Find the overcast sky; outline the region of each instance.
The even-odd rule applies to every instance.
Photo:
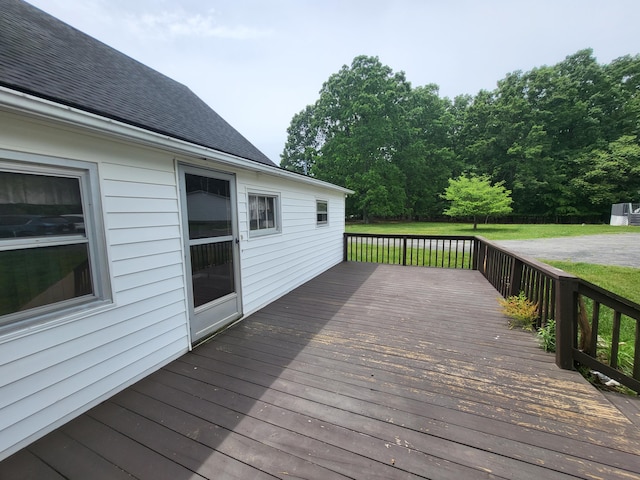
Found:
[[[592,48],[599,63],[607,63],[623,55],[640,53],[640,0],[155,0],[28,0],[34,5],[141,62],[186,85],[275,162],[279,163],[286,138],[286,130],[293,115],[316,101],[323,82],[358,55],[376,56],[395,71],[403,71],[413,86],[435,83],[440,87],[440,95],[452,98],[460,94],[475,94],[482,89],[494,90],[497,81],[510,72],[554,64],[581,49]]]

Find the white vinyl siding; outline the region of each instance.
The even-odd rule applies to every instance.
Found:
[[[237,181],[242,303],[245,316],[254,312],[341,261],[344,224],[344,192],[335,189],[216,163],[142,146],[67,125],[46,124],[43,120],[30,120],[25,116],[0,112],[0,149],[92,163],[96,164],[102,210],[96,219],[104,225],[103,239],[108,270],[105,281],[110,290],[110,303],[85,311],[78,311],[30,329],[15,330],[0,337],[0,460],[185,353],[189,348],[188,300],[184,261],[185,257],[176,168],[178,162],[235,174]],[[277,192],[280,208],[278,235],[250,236],[248,200],[250,192]],[[316,226],[316,198],[328,200],[330,223],[321,229]]]
[[[182,245],[174,160],[172,155],[149,149],[135,147],[74,132],[68,128],[58,129],[1,114],[0,119],[0,148],[22,149],[37,154],[50,153],[64,159],[93,162],[97,165],[103,210],[99,219],[105,226],[104,239],[109,267],[107,281],[111,290],[112,303],[93,310],[74,313],[28,330],[16,331],[0,336],[0,444],[0,459],[186,352],[189,347],[186,311]]]
[[[240,220],[241,244],[242,285],[244,309],[245,314],[250,314],[342,261],[343,256],[344,206],[344,194],[338,191],[328,193],[326,190],[283,179],[261,175],[262,188],[267,188],[280,192],[282,219],[282,235],[253,238],[248,233],[248,206],[244,203],[240,204],[239,216]],[[316,226],[316,200],[319,195],[329,200],[329,214],[334,221],[320,229]],[[240,173],[238,177],[239,189],[251,190],[257,188],[250,175]]]

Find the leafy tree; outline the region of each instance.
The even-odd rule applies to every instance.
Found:
[[[498,88],[491,92],[481,91],[468,103],[466,108],[458,117],[463,119],[453,141],[457,153],[464,162],[467,170],[489,176],[492,181],[505,181],[504,185],[513,192],[513,205],[515,213],[529,215],[553,215],[592,214],[602,210],[586,196],[583,182],[595,186],[594,182],[588,179],[590,170],[599,154],[611,150],[612,144],[624,135],[638,135],[640,131],[640,58],[627,56],[614,61],[609,65],[599,65],[589,48],[577,52],[556,65],[539,67],[527,72],[514,71],[498,82]]]
[[[610,143],[605,149],[594,149],[579,159],[581,174],[570,181],[577,192],[581,191],[583,195],[582,202],[591,208],[594,213],[607,214],[610,210],[611,204],[625,202],[637,198],[640,194],[640,146],[635,136],[625,135]]]
[[[309,175],[313,169],[318,150],[321,148],[322,143],[314,117],[314,110],[311,106],[307,106],[304,110],[294,115],[290,125],[287,130],[288,138],[283,152],[281,156],[281,167],[305,175]]]
[[[477,216],[494,216],[505,215],[512,212],[512,206],[511,191],[507,190],[501,181],[492,186],[488,176],[479,176],[473,174],[469,175],[462,175],[455,179],[449,179],[449,184],[442,197],[452,202],[443,214],[454,217],[473,217],[474,229],[477,229]]]
[[[345,186],[356,192],[347,199],[347,215],[361,215],[366,222],[372,217],[427,216],[437,214],[441,209],[439,195],[452,173],[453,154],[451,150],[449,133],[453,116],[449,113],[450,101],[438,97],[438,86],[430,85],[413,89],[402,72],[397,73],[374,57],[359,56],[326,81],[315,104],[307,107],[292,119],[281,163],[282,167]]]
[[[511,192],[513,211],[520,215],[568,216],[605,214],[611,202],[640,200],[640,182],[638,178],[640,139],[640,56],[624,56],[606,65],[599,65],[589,48],[568,56],[556,65],[538,67],[526,72],[516,71],[499,80],[495,90],[448,99],[439,97],[436,84],[412,88],[402,72],[397,73],[374,57],[359,56],[324,82],[317,101],[293,117],[281,163],[283,167],[351,188],[356,193],[347,199],[347,215],[360,215],[366,221],[371,217],[431,217],[443,211],[445,200],[439,193],[447,188],[448,180],[463,172],[471,172]]]
[[[405,113],[411,89],[402,72],[396,73],[381,63],[377,57],[360,56],[355,58],[350,66],[344,66],[324,83],[318,101],[295,116],[288,131],[288,139],[282,158],[282,166],[325,180],[346,186],[356,192],[347,200],[347,214],[361,214],[365,220],[374,215],[399,216],[405,213],[406,196],[404,188],[405,175],[396,164],[396,155],[400,148],[401,134],[405,129]]]
[[[395,162],[404,174],[405,181],[403,187],[406,193],[405,214],[409,217],[419,217],[423,218],[438,214],[442,211],[443,205],[439,194],[446,187],[448,179],[453,175],[456,163],[450,140],[450,132],[453,127],[454,119],[451,102],[438,96],[438,87],[432,84],[412,90],[405,116],[404,130],[398,133],[401,137],[398,150],[394,158]]]

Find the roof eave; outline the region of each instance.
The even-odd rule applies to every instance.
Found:
[[[37,117],[48,119],[110,135],[135,143],[162,149],[178,154],[193,156],[207,160],[211,160],[237,168],[254,171],[341,192],[346,195],[354,193],[352,190],[309,177],[302,176],[275,166],[271,166],[193,143],[131,125],[76,108],[64,105],[5,87],[0,86],[0,106],[10,110],[25,113]]]

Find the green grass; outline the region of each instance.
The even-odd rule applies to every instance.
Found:
[[[636,303],[640,304],[640,269],[627,267],[615,266],[609,266],[581,263],[574,263],[565,261],[547,260],[542,260],[543,262],[563,270],[615,293]]]
[[[640,227],[601,225],[594,225],[590,224],[582,225],[540,224],[479,224],[475,231],[472,224],[440,222],[395,222],[393,223],[383,223],[363,224],[357,223],[347,224],[346,229],[348,233],[404,234],[425,235],[479,235],[491,240],[511,240],[560,237],[603,234],[640,233]]]

